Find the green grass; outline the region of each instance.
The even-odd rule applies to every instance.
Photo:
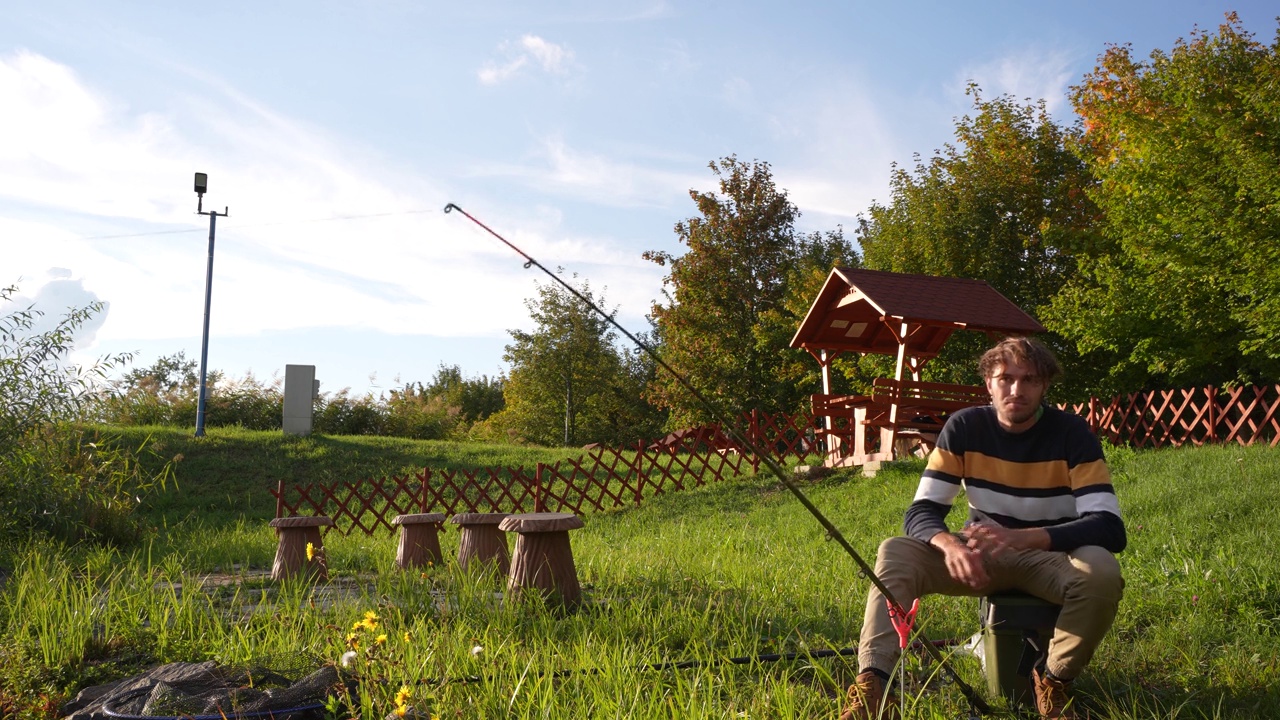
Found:
[[[38,545],[19,550],[0,602],[0,701],[61,694],[159,662],[213,658],[230,664],[274,656],[336,661],[366,610],[380,615],[378,631],[354,631],[362,650],[357,670],[396,682],[363,684],[351,707],[364,717],[385,717],[401,679],[476,678],[474,682],[412,685],[416,708],[444,717],[833,717],[854,670],[852,658],[745,665],[714,664],[723,658],[853,645],[857,638],[867,586],[852,562],[784,488],[768,478],[739,480],[653,498],[642,507],[591,515],[572,538],[586,605],[569,616],[536,602],[503,603],[500,578],[457,574],[449,561],[424,573],[396,572],[393,537],[326,537],[331,582],[320,586],[265,581],[276,543],[265,521],[275,509],[265,489],[276,480],[381,475],[416,466],[456,467],[555,460],[534,450],[353,438],[285,440],[262,433],[216,431],[203,441],[157,433],[163,452],[181,452],[179,497],[158,498],[146,506],[161,530],[147,547],[118,551]],[[1280,573],[1269,539],[1280,494],[1280,452],[1260,447],[1110,453],[1131,540],[1121,559],[1128,585],[1116,625],[1077,687],[1093,708],[1109,718],[1280,718]],[[806,492],[870,561],[881,538],[899,532],[903,510],[913,495],[921,465],[907,462],[868,480],[845,472],[805,486]],[[976,631],[977,601],[934,597],[921,604],[924,629],[931,638],[964,638]],[[964,701],[955,689],[934,680],[920,690],[930,671],[912,658],[915,718],[963,718]],[[976,659],[956,656],[954,666],[971,684],[985,686]],[[651,670],[649,664],[687,659],[707,664],[686,670]],[[446,558],[456,552],[457,534],[449,530],[441,537]]]

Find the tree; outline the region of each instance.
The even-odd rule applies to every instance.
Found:
[[[1098,213],[1085,191],[1092,181],[1086,166],[1068,149],[1072,133],[1053,123],[1043,100],[1023,105],[1007,95],[986,102],[976,85],[969,86],[975,113],[956,120],[956,145],[948,144],[926,163],[917,155],[914,169],[895,168],[891,180],[891,201],[886,205],[875,203],[859,221],[858,235],[868,269],[982,279],[1034,317],[1042,314],[1060,287],[1076,274],[1076,254],[1096,244]],[[973,333],[957,333],[925,370],[930,378],[955,382],[976,382],[975,358],[989,340]],[[1072,355],[1071,347],[1052,335],[1045,339],[1061,353]]]
[[[839,229],[824,234],[816,233],[799,238],[792,262],[786,272],[785,289],[781,301],[776,307],[763,312],[753,332],[756,347],[773,356],[774,366],[773,371],[779,394],[778,402],[771,409],[793,412],[809,409],[809,396],[822,389],[821,367],[808,353],[791,348],[789,344],[829,275],[833,267],[857,267],[861,259]],[[852,373],[844,372],[854,367],[839,357],[833,366],[838,371],[832,374],[833,393],[852,392],[856,381]]]
[[[1255,41],[1232,13],[1214,35],[1198,31],[1176,43],[1171,53],[1153,52],[1147,61],[1135,61],[1128,46],[1111,47],[1101,55],[1097,68],[1073,89],[1072,101],[1083,123],[1077,151],[1100,181],[1089,188],[1089,195],[1105,213],[1101,244],[1081,257],[1081,272],[1053,303],[1050,319],[1085,352],[1111,353],[1116,359],[1108,379],[1115,390],[1237,381],[1249,382],[1280,377],[1280,41],[1269,47]]]
[[[779,329],[789,324],[792,333],[800,320],[784,303],[789,283],[811,272],[802,268],[804,257],[820,258],[824,263],[839,257],[844,265],[858,262],[840,231],[803,237],[794,228],[800,213],[774,182],[769,163],[757,161],[748,164],[730,156],[708,165],[719,179],[719,193],[689,191],[700,215],[675,224],[677,239],[689,249],[679,257],[660,251],[645,252],[644,257],[670,269],[664,281],[668,302],[654,304],[652,313],[665,362],[723,411],[730,413],[753,409],[791,409],[797,390],[781,370],[786,346]],[[648,391],[655,404],[672,411],[672,424],[685,425],[710,421],[710,415],[669,373],[658,373]]]
[[[569,446],[592,442],[629,443],[643,436],[657,425],[641,396],[647,368],[614,346],[616,336],[606,320],[558,284],[539,284],[537,297],[525,301],[536,327],[534,331],[510,330],[513,342],[506,346],[504,360],[512,366],[503,388],[506,408],[491,419],[493,424],[507,428],[519,438],[540,444]],[[599,307],[605,300],[594,295],[585,281],[578,290]]]
[[[460,421],[469,424],[482,420],[503,409],[503,377],[491,378],[485,374],[471,379],[464,376],[459,365],[446,366],[442,364],[431,381],[425,388],[419,382],[417,391],[428,396],[441,397],[448,406],[458,408]]]

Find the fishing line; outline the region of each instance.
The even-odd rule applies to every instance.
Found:
[[[721,428],[739,447],[748,449],[797,499],[825,529],[829,538],[836,541],[854,561],[863,577],[867,578],[883,595],[891,608],[904,616],[907,612],[875,572],[857,552],[833,523],[817,508],[791,479],[770,453],[764,451],[738,429],[737,424],[725,420],[726,415],[683,376],[663,360],[654,349],[619,324],[610,313],[606,313],[574,287],[495,231],[454,203],[448,203],[443,210],[447,214],[455,210],[497,239],[526,260],[524,268],[536,267],[602,317],[648,355],[699,402]],[[945,660],[939,650],[931,643],[926,642],[922,645],[927,649],[932,659],[937,662],[956,684],[973,708],[984,715],[991,712],[989,705],[973,690]]]

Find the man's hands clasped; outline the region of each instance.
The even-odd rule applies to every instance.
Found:
[[[945,564],[952,578],[974,589],[981,589],[990,583],[990,577],[986,564],[987,559],[996,559],[1009,550],[1039,549],[1048,550],[1050,546],[1050,537],[1043,528],[1009,529],[989,519],[966,525],[965,538],[949,533],[940,533],[930,541],[943,552]]]

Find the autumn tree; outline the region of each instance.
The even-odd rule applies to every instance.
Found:
[[[723,411],[793,409],[797,389],[781,369],[795,352],[785,348],[790,336],[778,328],[794,330],[800,320],[784,302],[789,287],[802,278],[812,282],[813,269],[804,263],[805,258],[853,265],[857,259],[839,231],[805,236],[794,228],[800,212],[775,183],[768,162],[745,163],[731,155],[709,165],[718,178],[719,192],[689,191],[699,214],[676,224],[675,232],[687,251],[680,256],[656,250],[643,256],[669,269],[664,281],[667,301],[654,304],[652,313],[664,360]],[[657,405],[671,410],[673,426],[710,421],[710,414],[669,373],[659,372],[650,386],[650,396]]]
[[[1101,55],[1098,66],[1073,91],[1072,100],[1084,128],[1077,150],[1099,181],[1088,193],[1105,214],[1101,244],[1080,257],[1081,272],[1056,299],[1048,318],[1084,351],[1109,354],[1115,358],[1108,379],[1113,390],[1280,378],[1280,56],[1280,41],[1270,46],[1257,42],[1232,13],[1214,35],[1199,31],[1176,43],[1171,53],[1156,51],[1145,62],[1135,59],[1129,46],[1113,46]]]
[[[1053,122],[1043,101],[1023,104],[1006,95],[985,101],[976,85],[969,86],[974,113],[956,120],[955,140],[925,162],[917,154],[914,169],[895,167],[891,177],[891,198],[887,204],[874,203],[860,219],[857,235],[863,249],[865,266],[872,269],[984,280],[1032,316],[1040,316],[1059,289],[1076,273],[1076,253],[1095,244],[1098,213],[1084,191],[1092,181],[1087,168],[1069,149],[1071,133]],[[943,354],[926,367],[927,377],[954,382],[976,382],[975,357],[990,340],[979,334],[958,332],[944,347]],[[1074,355],[1070,346],[1051,334],[1046,340],[1068,356]],[[1082,383],[1084,376],[1073,372],[1070,378]]]
[[[511,330],[512,343],[506,346],[504,359],[511,367],[503,389],[506,408],[492,417],[490,424],[503,427],[520,439],[546,445],[579,445],[592,442],[624,444],[656,434],[660,421],[641,396],[651,369],[627,351],[616,348],[616,335],[607,320],[558,284],[539,284],[537,297],[526,300],[535,327],[533,331]],[[585,281],[576,289],[600,308],[605,300],[593,293]]]

